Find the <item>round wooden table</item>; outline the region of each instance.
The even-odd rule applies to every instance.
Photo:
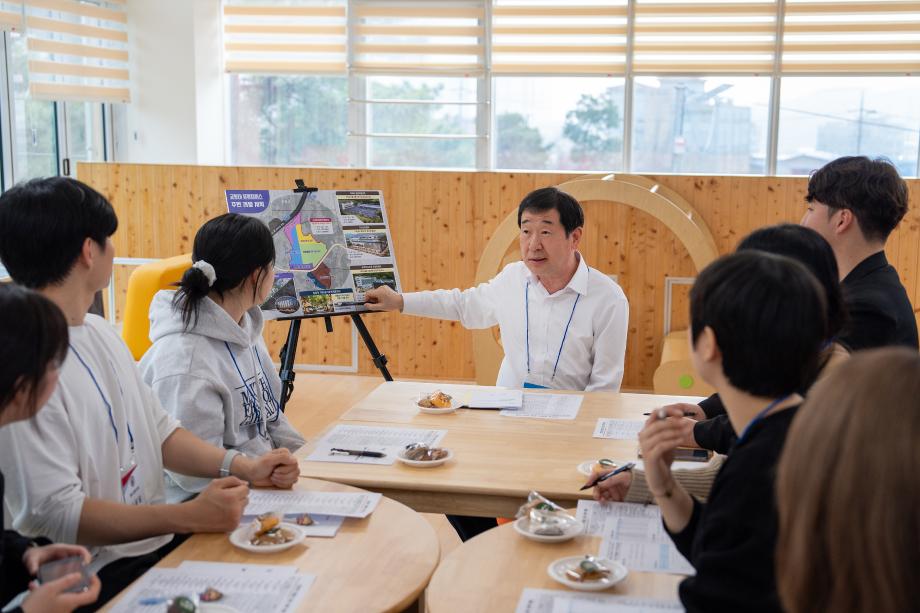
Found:
[[[233,547],[226,534],[202,534],[193,536],[163,560],[158,567],[176,567],[186,560],[282,565],[296,565],[301,572],[315,575],[315,580],[301,603],[299,611],[335,611],[340,612],[402,611],[416,601],[428,583],[439,561],[440,549],[436,533],[422,516],[402,504],[384,497],[371,515],[364,519],[346,518],[335,538],[308,537],[303,544],[289,550],[272,554],[254,554]],[[299,490],[345,492],[362,492],[357,488],[320,480],[301,478],[295,488]]]
[[[514,611],[524,589],[531,588],[569,591],[570,589],[552,580],[547,573],[547,567],[556,559],[575,555],[596,554],[602,538],[584,535],[562,543],[540,543],[529,540],[517,533],[511,523],[490,530],[464,543],[443,560],[432,578],[426,593],[427,613],[495,611]],[[630,571],[626,580],[601,594],[622,595],[673,600],[677,593],[677,586],[684,577],[676,575]]]

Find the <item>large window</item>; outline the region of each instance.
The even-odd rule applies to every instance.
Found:
[[[315,165],[348,166],[347,143],[347,80],[343,77],[246,75],[230,74],[229,79],[231,163],[245,165]]]
[[[224,0],[225,64],[228,72],[232,163],[342,165],[377,168],[394,167],[751,174],[806,174],[837,155],[862,154],[889,157],[905,176],[917,176],[920,158],[920,3],[905,0],[871,3],[861,0],[581,0],[571,3],[558,0]],[[307,90],[338,92],[305,101]]]
[[[770,78],[711,78],[695,77],[637,77],[634,86],[634,118],[632,136],[632,169],[645,172],[708,172],[738,174],[764,173],[768,130],[767,117],[770,93]]]
[[[494,120],[494,167],[501,169],[619,170],[623,168],[624,98],[624,80],[619,78],[589,77],[496,77],[494,82],[495,115]]]
[[[366,132],[354,134],[356,138],[364,139],[367,144],[367,163],[374,167],[409,167],[476,168],[477,135],[477,79],[457,77],[431,78],[373,76],[366,79],[367,98],[356,103],[363,108]]]
[[[780,111],[777,174],[804,174],[830,160],[843,155],[888,156],[903,175],[917,175],[918,148],[920,141],[920,91],[917,78],[889,77],[829,77],[817,78],[791,77],[783,79]]]

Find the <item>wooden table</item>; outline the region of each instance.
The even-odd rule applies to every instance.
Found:
[[[592,438],[598,417],[644,420],[642,413],[663,404],[678,402],[695,402],[699,398],[642,394],[586,393],[577,418],[569,421],[505,417],[494,411],[461,409],[445,416],[419,413],[413,403],[419,394],[440,389],[457,397],[480,388],[469,385],[440,385],[436,383],[391,382],[382,384],[342,416],[336,424],[443,429],[449,431],[441,444],[453,451],[455,458],[440,468],[418,469],[398,464],[384,466],[302,461],[302,475],[361,487],[400,501],[418,511],[491,517],[512,516],[531,490],[536,490],[563,506],[576,506],[577,500],[591,498],[591,493],[578,490],[586,478],[576,471],[582,461],[604,457],[626,461],[637,457],[637,442]],[[315,447],[315,440],[297,453],[302,459],[310,454]]]
[[[433,529],[418,513],[395,501],[383,498],[375,511],[366,519],[346,519],[335,538],[308,537],[305,541],[306,547],[299,545],[289,550],[273,554],[253,554],[232,546],[226,534],[194,535],[156,566],[167,568],[175,567],[187,560],[239,563],[295,564],[302,572],[315,575],[316,579],[301,604],[300,611],[340,611],[345,612],[402,611],[416,601],[426,586],[439,561],[439,544]],[[353,487],[311,479],[301,479],[295,489],[318,491],[357,491]],[[116,598],[103,610],[107,610],[117,602]]]
[[[513,612],[525,588],[549,589],[571,591],[548,576],[547,568],[554,560],[570,556],[597,553],[602,538],[584,535],[563,543],[539,543],[526,539],[516,532],[510,523],[486,532],[464,543],[441,562],[430,583],[425,596],[427,612],[432,613],[462,611],[469,613],[480,611]],[[600,593],[672,600],[677,597],[677,587],[683,576],[630,571],[629,576],[614,588]]]

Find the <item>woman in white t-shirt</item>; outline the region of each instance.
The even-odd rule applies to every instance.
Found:
[[[306,442],[280,410],[281,384],[262,337],[263,319],[259,305],[265,301],[273,285],[274,243],[269,229],[255,218],[233,214],[224,214],[205,223],[196,234],[192,255],[193,265],[184,273],[177,290],[163,290],[155,295],[150,310],[152,346],[140,363],[143,376],[167,411],[181,421],[182,425],[207,442],[256,457],[280,446],[294,452]],[[185,499],[204,488],[209,480],[168,473],[167,501],[174,502]]]

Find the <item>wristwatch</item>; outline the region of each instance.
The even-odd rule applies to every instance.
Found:
[[[235,456],[241,455],[240,451],[233,449],[227,450],[221,465],[219,472],[219,477],[226,477],[231,475],[230,467]]]

